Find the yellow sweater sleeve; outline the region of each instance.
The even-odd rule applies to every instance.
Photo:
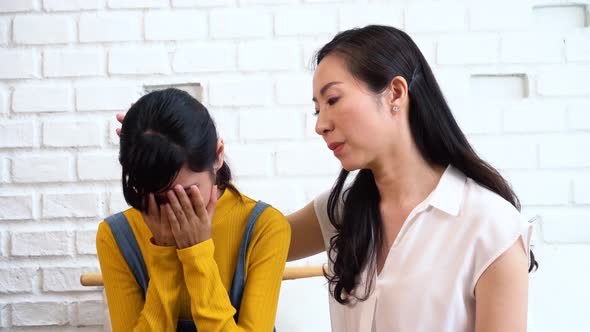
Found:
[[[260,217],[254,229],[254,233],[251,239],[246,269],[246,280],[243,294],[238,323],[234,321],[235,308],[231,304],[227,290],[222,283],[214,255],[215,246],[211,239],[191,247],[176,251],[182,264],[185,278],[191,300],[191,311],[197,330],[210,332],[225,331],[245,331],[268,332],[273,330],[280,288],[290,241],[290,227],[284,216],[272,208],[268,208]]]
[[[142,291],[123,257],[107,223],[103,222],[99,226],[96,243],[98,256],[103,277],[113,332],[144,331],[176,331],[179,312],[179,304],[178,300],[182,278],[182,267],[177,257],[175,247],[161,247],[151,244],[146,248],[148,252],[143,255],[147,265],[151,266],[150,277],[146,296],[144,300]]]

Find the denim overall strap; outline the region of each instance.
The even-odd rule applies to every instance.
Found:
[[[134,234],[129,224],[127,219],[123,213],[120,212],[107,218],[105,218],[119,247],[120,252],[127,263],[137,282],[141,288],[145,299],[149,280],[145,263]],[[192,320],[183,319],[179,319],[177,326],[177,332],[196,332],[196,328]]]
[[[235,271],[233,278],[232,285],[229,293],[231,302],[236,311],[234,318],[237,323],[239,314],[239,313],[245,281],[246,256],[250,241],[256,221],[259,216],[269,205],[261,201],[258,201],[250,215],[243,233]]]
[[[138,284],[142,289],[145,300],[149,278],[143,256],[130,225],[125,215],[121,212],[120,212],[106,218],[106,221],[109,226],[121,253],[128,265]]]
[[[235,271],[232,282],[231,288],[229,294],[232,305],[237,311],[233,318],[237,324],[241,302],[245,281],[245,276],[246,256],[254,226],[258,217],[269,205],[261,201],[258,201],[250,215],[243,233]],[[193,321],[189,320],[179,320],[177,332],[197,331]]]

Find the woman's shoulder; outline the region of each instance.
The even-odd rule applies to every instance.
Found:
[[[464,200],[461,213],[468,217],[487,220],[488,219],[518,219],[522,218],[519,210],[507,200],[491,190],[483,186],[471,179],[467,178],[464,197]]]

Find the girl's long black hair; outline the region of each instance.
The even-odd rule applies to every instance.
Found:
[[[236,188],[230,183],[232,176],[229,166],[224,162],[221,168],[214,175],[213,166],[217,156],[217,145],[218,137],[214,122],[208,111],[201,103],[184,91],[178,89],[170,88],[152,92],[141,97],[129,110],[124,119],[121,130],[119,161],[122,167],[122,182],[124,197],[128,204],[137,209],[147,213],[148,205],[148,194],[161,192],[170,186],[183,165],[187,165],[193,172],[211,171],[218,189],[229,189],[237,193]]]

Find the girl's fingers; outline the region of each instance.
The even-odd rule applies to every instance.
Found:
[[[170,190],[166,193],[169,201],[168,205],[170,206],[173,212],[173,213],[179,224],[181,229],[187,228],[185,226],[188,222],[187,217],[184,212],[182,207],[175,193],[175,191],[171,190]],[[169,216],[168,215],[169,219],[171,218],[170,214]]]
[[[174,187],[175,194],[176,193],[177,200],[179,201],[184,213],[187,218],[187,220],[191,220],[191,218],[195,216],[195,213],[191,200],[183,188],[179,185],[178,185]],[[197,187],[192,185],[190,190],[192,190],[192,187]]]
[[[181,228],[177,218],[173,210],[170,205],[170,204],[167,203],[163,205],[162,212],[162,221],[165,221],[169,223],[171,231],[175,237],[179,234],[180,234]]]
[[[208,216],[200,191],[197,187],[193,185],[190,189],[191,191],[191,199],[194,209],[195,212],[197,216],[200,220],[202,222],[208,220]]]

